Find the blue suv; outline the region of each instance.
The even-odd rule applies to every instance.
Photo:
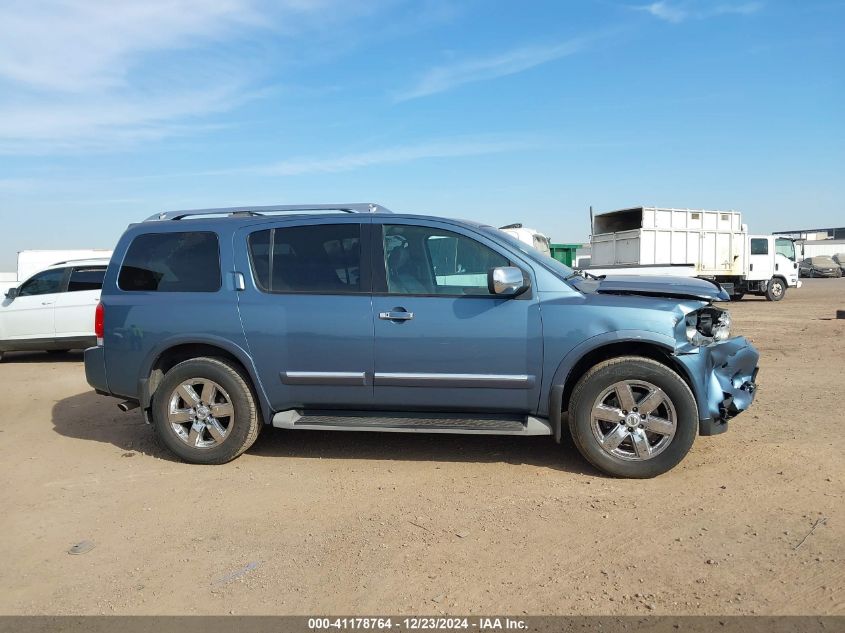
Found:
[[[730,338],[730,313],[711,304],[729,298],[717,283],[702,279],[627,276],[587,278],[495,228],[471,222],[417,215],[393,214],[374,203],[259,207],[168,212],[129,227],[117,245],[105,277],[96,318],[98,345],[85,351],[86,378],[98,393],[119,397],[123,411],[140,407],[163,445],[185,461],[207,464],[227,463],[249,448],[265,423],[282,429],[299,429],[552,436],[558,443],[567,430],[582,455],[597,468],[616,476],[644,478],[661,474],[681,462],[697,434],[710,435],[726,431],[728,419],[747,408],[754,398],[758,353],[744,338]]]

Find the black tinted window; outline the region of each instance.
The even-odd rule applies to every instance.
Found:
[[[174,233],[159,233],[139,235],[132,241],[120,270],[118,284],[121,289],[127,291],[191,292],[215,292],[221,288],[221,279],[218,241],[217,234],[209,232],[178,232]]]
[[[21,286],[18,296],[30,296],[57,293],[61,292],[61,286],[67,268],[53,269],[41,272],[31,278]]]
[[[88,267],[86,268],[81,267],[74,268],[71,274],[68,285],[68,292],[81,291],[100,290],[102,286],[105,273],[105,267]]]
[[[757,239],[751,239],[751,255],[768,255],[768,239]]]
[[[250,255],[257,285],[265,292],[316,292],[333,293],[356,292],[361,291],[360,268],[360,226],[356,224],[340,224],[336,225],[315,225],[277,228],[253,233],[249,240]]]

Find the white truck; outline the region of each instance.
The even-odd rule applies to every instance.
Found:
[[[703,277],[716,281],[737,301],[747,294],[764,296],[771,301],[781,301],[789,287],[800,287],[795,244],[792,239],[770,235],[750,235],[739,212],[648,207],[642,206],[596,214],[592,219],[590,266],[583,271],[593,275],[612,274],[647,274]]]
[[[498,228],[520,241],[533,247],[537,250],[546,255],[551,256],[550,241],[549,237],[533,229],[524,226],[520,223],[515,223]]]

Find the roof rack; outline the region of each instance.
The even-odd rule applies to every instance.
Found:
[[[342,204],[312,204],[290,205],[251,206],[172,211],[158,213],[146,219],[147,222],[154,221],[181,220],[188,217],[211,215],[225,215],[231,217],[260,216],[271,214],[315,212],[374,213],[392,213],[389,209],[374,203],[344,203]]]
[[[53,266],[83,262],[103,261],[108,262],[110,261],[110,257],[91,257],[89,258],[84,258],[74,259],[56,262],[49,266]]]

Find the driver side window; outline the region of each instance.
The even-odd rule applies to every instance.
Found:
[[[65,275],[66,269],[51,269],[37,274],[22,285],[17,296],[33,296],[56,293],[61,291],[62,282]]]
[[[468,295],[483,296],[490,295],[487,280],[489,271],[493,268],[511,265],[508,259],[477,241],[461,234],[433,227],[402,225],[383,225],[384,251],[387,289],[390,294],[411,295],[438,295],[457,296]]]

